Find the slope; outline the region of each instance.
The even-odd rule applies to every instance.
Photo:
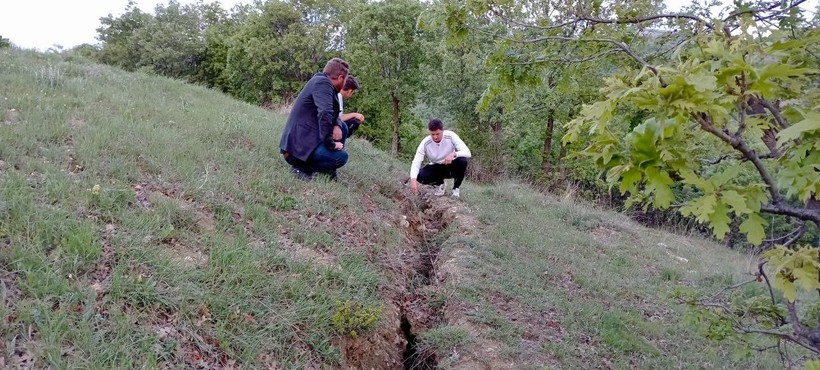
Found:
[[[463,201],[407,193],[402,183],[407,167],[359,139],[350,143],[351,162],[340,173],[349,186],[321,181],[303,183],[290,177],[276,147],[284,117],[231,99],[211,90],[159,77],[128,73],[75,58],[4,49],[0,53],[0,283],[3,350],[0,366],[31,368],[383,368],[454,368],[703,367],[734,367],[725,355],[738,347],[712,345],[680,317],[683,311],[667,295],[677,285],[710,290],[739,279],[748,259],[706,242],[640,228],[618,215],[556,200],[515,184],[465,185]],[[752,367],[767,367],[771,359],[764,354],[744,358]]]

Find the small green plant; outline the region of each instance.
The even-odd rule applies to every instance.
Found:
[[[661,278],[664,281],[676,281],[680,280],[681,276],[681,274],[679,271],[667,268],[665,268],[660,272]]]
[[[98,184],[96,184],[87,190],[89,205],[99,210],[103,213],[110,217],[128,206],[130,202],[132,194],[125,189],[111,189],[103,188]]]
[[[278,210],[291,210],[298,209],[300,203],[296,199],[288,195],[283,196],[279,197],[275,200],[274,208]]]
[[[371,329],[379,320],[383,311],[383,305],[376,306],[372,305],[363,305],[357,302],[350,300],[337,303],[337,310],[332,319],[333,327],[340,333],[344,335],[349,335],[353,338],[357,337],[359,333]]]

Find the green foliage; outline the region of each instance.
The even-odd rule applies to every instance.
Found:
[[[228,37],[217,33],[212,33],[208,36],[213,46],[214,56],[225,59],[216,59],[214,63],[224,61],[224,69],[217,77],[223,89],[243,100],[256,103],[268,103],[292,99],[299,90],[303,81],[307,81],[314,73],[320,70],[329,55],[326,51],[329,47],[328,41],[318,37],[303,20],[302,15],[291,2],[270,1],[260,5],[257,12],[250,13],[242,25],[228,28],[224,27],[219,31],[232,30],[236,31]]]
[[[775,273],[774,280],[774,287],[781,291],[786,299],[790,302],[796,302],[798,290],[812,292],[817,291],[820,287],[820,250],[816,247],[803,246],[797,249],[787,249],[783,247],[779,247],[771,250],[765,253],[764,257],[774,268]]]
[[[349,300],[342,302],[338,302],[336,312],[331,319],[333,327],[341,334],[350,336],[356,338],[359,333],[363,333],[372,328],[380,321],[383,310],[383,305],[363,305],[358,302]]]
[[[127,70],[134,70],[138,68],[142,51],[140,45],[136,42],[138,33],[152,21],[153,17],[137,8],[133,2],[130,1],[123,14],[118,17],[109,14],[108,16],[100,18],[101,26],[97,28],[98,40],[104,45],[98,56],[101,62],[106,64],[115,65]]]
[[[2,35],[0,35],[0,48],[9,48],[11,45],[10,39],[2,37]]]
[[[798,98],[816,93],[817,86],[808,82],[813,70],[799,67],[793,61],[804,52],[803,45],[820,40],[820,33],[812,32],[799,40],[788,40],[777,32],[760,40],[748,35],[728,38],[712,34],[699,38],[695,47],[683,50],[683,61],[674,66],[659,69],[660,77],[645,69],[632,74],[608,78],[602,92],[604,100],[583,107],[582,116],[569,123],[564,142],[581,140],[583,130],[589,132],[591,143],[583,152],[608,171],[607,181],[634,200],[662,209],[681,201],[680,212],[711,226],[716,237],[724,238],[733,217],[742,220],[740,229],[751,243],[758,244],[764,239],[766,222],[760,215],[762,207],[779,202],[780,193],[772,186],[779,186],[786,199],[799,204],[820,191],[820,181],[809,163],[819,163],[820,148],[812,144],[820,138],[813,103]],[[797,103],[782,110],[795,123],[779,133],[777,150],[784,154],[776,159],[761,158],[760,153],[771,149],[764,140],[764,132],[775,130],[781,125],[770,111],[750,114],[750,104],[768,99],[795,99]],[[619,107],[627,103],[652,115],[622,137],[614,128]],[[678,199],[673,191],[674,177],[700,195],[690,199]],[[709,165],[705,159],[711,157],[728,159],[716,165]]]
[[[410,108],[415,104],[420,76],[420,66],[426,57],[426,52],[417,35],[416,20],[424,7],[416,0],[388,0],[364,5],[356,9],[358,15],[350,21],[346,39],[345,56],[351,64],[362,85],[362,90],[357,95],[350,108],[363,113],[368,121],[359,129],[362,134],[375,142],[378,147],[385,149],[390,148],[396,156],[402,150],[413,153],[416,143],[402,143],[402,132],[411,133],[418,130],[420,121],[412,114]]]

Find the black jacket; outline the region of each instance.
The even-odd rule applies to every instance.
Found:
[[[306,161],[319,144],[323,144],[333,151],[334,145],[332,138],[332,127],[337,124],[340,109],[337,97],[338,92],[324,73],[317,73],[307,82],[294,103],[284,129],[279,146],[281,151],[289,153],[302,161]]]

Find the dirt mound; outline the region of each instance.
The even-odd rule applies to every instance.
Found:
[[[390,304],[385,306],[383,311],[381,325],[373,332],[368,335],[362,335],[355,338],[343,337],[336,345],[343,350],[344,360],[343,369],[386,369],[395,370],[404,369],[404,352],[407,345],[407,341],[400,327],[401,323],[400,313],[395,305]]]

